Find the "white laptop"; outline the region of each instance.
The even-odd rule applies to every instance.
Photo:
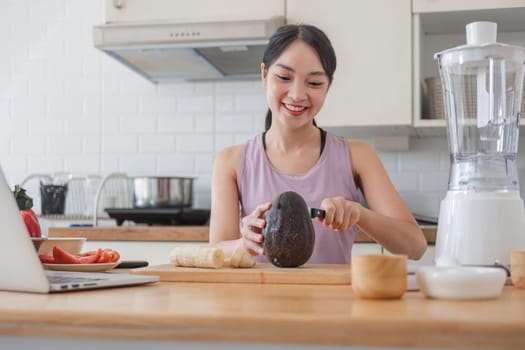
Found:
[[[32,241],[28,233],[11,190],[7,182],[3,171],[0,166],[0,238],[1,242],[0,249],[0,290],[41,293],[60,292],[75,290],[102,288],[142,284],[160,281],[159,276],[142,275],[115,273],[105,273],[50,271],[44,270]]]

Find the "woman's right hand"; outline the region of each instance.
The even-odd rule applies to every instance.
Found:
[[[260,255],[264,255],[264,250],[262,245],[263,239],[262,231],[266,224],[266,213],[271,207],[271,201],[258,205],[252,213],[242,218],[241,223],[242,223],[241,232],[240,245],[253,256]]]

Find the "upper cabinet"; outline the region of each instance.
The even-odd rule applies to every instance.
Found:
[[[466,43],[465,26],[469,23],[477,21],[490,21],[498,23],[498,31],[497,42],[525,46],[525,0],[413,0],[413,55],[414,68],[413,95],[414,125],[420,134],[444,134],[445,127],[444,112],[441,88],[437,63],[434,59],[434,54],[442,50],[458,46]]]
[[[106,0],[105,7],[105,19],[107,23],[166,21],[187,22],[212,21],[245,20],[253,20],[284,16],[285,6],[285,0],[271,0],[257,1],[235,0],[223,0],[219,1],[213,0],[186,1],[174,0]]]
[[[369,0],[365,1],[287,0],[287,22],[314,24],[326,32],[334,47],[338,60],[334,80],[318,120],[319,125],[327,127],[348,126],[410,126],[412,122],[411,87],[412,79],[411,30],[411,0]]]

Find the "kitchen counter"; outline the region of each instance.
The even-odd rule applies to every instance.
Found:
[[[208,242],[209,236],[209,226],[122,226],[116,227],[49,227],[49,237],[85,237],[89,240],[106,241],[185,241]],[[434,245],[436,237],[436,226],[421,226],[428,244]],[[356,243],[376,243],[363,232],[357,232],[355,240]]]
[[[299,345],[334,346],[428,347],[522,349],[525,343],[525,290],[506,286],[500,299],[477,301],[450,301],[426,299],[420,292],[407,292],[401,300],[361,300],[355,298],[350,285],[292,285],[201,283],[179,283],[162,282],[151,285],[48,295],[6,292],[0,292],[0,344],[9,344],[35,339],[35,345],[44,338],[48,342],[55,342],[53,349],[66,348],[87,341],[109,342],[117,339],[125,343],[112,343],[112,348],[124,348],[140,339],[141,348],[156,349],[171,349],[180,342],[206,343],[198,349],[214,346],[227,350],[226,343],[292,344],[294,349],[300,349]]]

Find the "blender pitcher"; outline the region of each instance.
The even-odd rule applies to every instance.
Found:
[[[449,188],[446,196],[441,203],[436,244],[436,262],[441,256],[453,257],[461,263],[484,265],[498,263],[508,265],[511,250],[525,248],[525,213],[519,190],[517,159],[520,113],[525,62],[525,49],[496,42],[496,22],[475,22],[467,25],[467,44],[440,52],[434,55],[438,62],[444,97],[450,158]]]

